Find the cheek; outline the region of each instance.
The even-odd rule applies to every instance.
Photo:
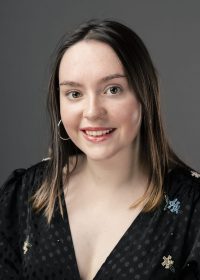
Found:
[[[130,119],[133,125],[134,124],[140,123],[141,119],[141,109],[139,106],[138,109],[137,107],[135,111],[134,109],[134,111],[130,113]]]
[[[127,108],[125,110],[121,110],[119,114],[118,112],[118,117],[120,118],[121,122],[128,125],[129,126],[139,126],[141,121],[141,104],[137,102],[130,102],[130,103],[123,107],[123,108]]]
[[[60,113],[62,121],[66,131],[70,133],[74,127],[78,126],[78,115],[79,115],[77,111],[73,106],[67,106],[65,103],[64,105],[61,101],[60,108]]]

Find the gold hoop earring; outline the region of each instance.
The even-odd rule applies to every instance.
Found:
[[[63,140],[63,141],[67,141],[71,138],[63,138],[60,134],[59,129],[60,131],[60,125],[62,121],[60,118],[60,121],[58,123],[58,132],[59,138]]]

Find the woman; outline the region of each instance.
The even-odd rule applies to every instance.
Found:
[[[200,206],[200,175],[185,165],[173,152],[168,143],[164,132],[160,114],[159,90],[156,72],[146,48],[140,38],[131,30],[118,22],[105,20],[87,22],[62,41],[58,50],[49,85],[48,105],[51,121],[51,141],[49,158],[27,169],[15,170],[1,189],[0,230],[0,273],[1,279],[71,279],[94,280],[103,279],[200,279],[200,228],[199,224]]]

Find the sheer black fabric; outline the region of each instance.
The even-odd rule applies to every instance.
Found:
[[[176,168],[168,173],[164,184],[165,192],[165,200],[159,208],[149,213],[140,213],[132,223],[104,262],[93,280],[107,279],[156,280],[174,279],[189,280],[200,279],[200,175],[194,171]],[[11,279],[39,279],[80,280],[80,277],[73,244],[63,192],[62,201],[64,209],[64,220],[61,216],[57,203],[51,224],[48,226],[42,213],[37,214],[32,211],[29,199],[40,184],[45,170],[46,162],[42,162],[27,169],[19,169],[14,171],[0,190],[0,279],[6,280]]]

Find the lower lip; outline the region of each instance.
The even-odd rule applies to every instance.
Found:
[[[113,131],[107,134],[105,134],[101,136],[96,136],[98,137],[88,135],[84,132],[82,130],[83,135],[85,139],[91,142],[96,143],[102,142],[112,137],[113,134],[115,130],[113,130]]]

